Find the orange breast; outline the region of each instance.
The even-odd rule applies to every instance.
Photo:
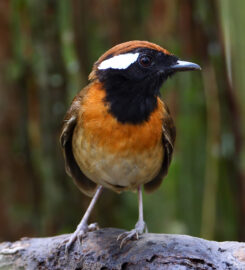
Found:
[[[161,100],[158,98],[158,107],[151,115],[149,121],[142,124],[123,124],[119,122],[108,112],[108,108],[104,101],[105,97],[105,91],[101,90],[101,83],[95,83],[93,87],[91,87],[83,101],[79,115],[78,124],[82,124],[84,127],[84,134],[87,140],[91,140],[96,144],[103,147],[108,151],[117,151],[123,153],[129,149],[133,152],[137,153],[153,147],[161,141],[162,135],[162,121],[164,113],[164,108]]]

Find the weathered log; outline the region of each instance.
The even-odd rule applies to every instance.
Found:
[[[240,270],[245,269],[245,243],[231,242],[220,242],[210,241],[185,235],[152,234],[152,233],[145,234],[137,241],[130,241],[122,249],[116,239],[119,234],[123,232],[121,229],[108,228],[88,233],[82,241],[82,246],[77,241],[70,251],[68,257],[65,254],[65,243],[69,236],[68,234],[45,238],[23,238],[15,243],[5,242],[0,244],[0,270],[7,269],[41,269],[46,269],[103,270],[116,269],[120,270],[133,269],[177,269],[181,270],[186,269],[236,269]]]

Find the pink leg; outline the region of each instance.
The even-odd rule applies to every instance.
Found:
[[[143,203],[142,192],[142,188],[140,185],[138,188],[138,197],[139,213],[139,217],[134,229],[128,232],[123,233],[119,235],[117,240],[120,241],[121,239],[121,241],[120,247],[124,247],[122,246],[127,243],[130,240],[134,239],[138,240],[139,236],[145,232],[148,232],[147,227],[144,221],[143,216]]]
[[[86,232],[90,230],[94,230],[98,227],[97,224],[90,224],[88,227],[88,220],[95,205],[101,193],[103,188],[102,186],[98,186],[98,187],[95,194],[90,203],[81,221],[78,225],[75,231],[71,236],[67,244],[66,245],[66,254],[68,254],[68,250],[77,239],[80,241],[80,239]]]

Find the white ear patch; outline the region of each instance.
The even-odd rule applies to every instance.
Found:
[[[98,69],[103,70],[111,68],[112,69],[125,69],[129,67],[130,65],[136,61],[139,55],[139,53],[125,53],[127,54],[122,54],[114,56],[100,63],[100,64],[98,67]]]

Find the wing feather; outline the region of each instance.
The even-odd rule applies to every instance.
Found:
[[[168,171],[172,158],[173,151],[176,135],[176,130],[172,118],[166,105],[164,103],[165,110],[166,112],[163,119],[162,132],[162,145],[164,149],[164,156],[161,169],[160,170],[157,176],[154,178],[149,182],[144,185],[145,190],[150,193],[151,192],[158,188],[161,184],[165,176],[167,175]]]
[[[71,176],[74,179],[75,183],[82,192],[88,196],[93,196],[96,189],[97,185],[84,175],[80,169],[74,157],[72,147],[72,142],[73,132],[75,127],[77,123],[77,118],[78,112],[81,106],[81,102],[87,90],[85,87],[74,99],[70,107],[65,116],[61,133],[60,139],[60,143],[62,148],[65,161],[65,166],[67,174]]]

